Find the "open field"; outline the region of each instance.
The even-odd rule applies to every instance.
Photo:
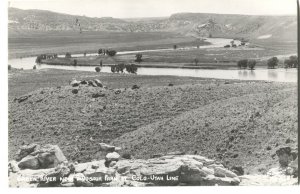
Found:
[[[174,44],[185,46],[195,46],[198,44],[203,45],[209,43],[200,42],[192,37],[188,37],[169,32],[140,32],[136,33],[122,32],[85,32],[81,34],[73,31],[51,32],[27,31],[9,31],[8,39],[9,55],[10,58],[33,56],[45,53],[52,53],[65,54],[66,52],[77,53],[84,53],[82,52],[95,53],[100,48],[106,49],[111,48],[118,50],[116,51],[129,50],[140,50],[149,49],[172,48]]]
[[[219,160],[227,166],[236,165],[243,166],[247,173],[257,172],[263,173],[278,162],[274,155],[276,148],[284,145],[292,147],[297,145],[297,84],[244,81],[206,79],[169,76],[147,76],[98,73],[45,69],[43,70],[30,70],[22,71],[14,70],[9,72],[9,157],[13,158],[20,145],[33,142],[41,144],[49,143],[58,145],[69,160],[76,160],[82,162],[101,158],[98,152],[98,143],[103,142],[121,146],[124,152],[128,152],[137,158],[148,158],[153,154],[164,153],[172,151],[183,151],[187,153],[197,153]],[[78,80],[99,78],[108,89],[79,85],[77,94],[72,93],[73,88],[68,83],[73,77]],[[29,97],[22,102],[14,99],[22,95]],[[100,92],[102,97],[95,98],[91,96]],[[135,90],[130,88],[135,84],[141,87]],[[167,86],[172,82],[175,86]]]

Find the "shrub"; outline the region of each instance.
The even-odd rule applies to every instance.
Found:
[[[71,58],[71,53],[67,52],[65,55],[65,58]]]
[[[100,60],[100,65],[102,68],[103,65],[102,60]]]
[[[142,62],[142,55],[143,54],[139,53],[137,55],[136,53],[136,57],[135,55],[136,59],[135,62],[140,62],[138,63]]]
[[[230,48],[230,45],[225,45],[224,48]]]
[[[8,70],[11,70],[11,65],[8,65]]]
[[[117,52],[114,50],[106,50],[106,52],[110,57],[111,55],[111,57],[116,55]]]
[[[101,68],[100,67],[96,67],[95,70],[96,72],[100,72],[101,70]]]
[[[196,57],[194,60],[195,64],[196,65],[197,65],[199,61]]]
[[[114,73],[115,73],[116,69],[116,67],[117,66],[113,65],[111,67],[111,72]]]
[[[34,65],[33,67],[34,71],[36,69],[36,65]]]
[[[77,61],[78,60],[74,59],[73,64],[75,66],[77,66]]]
[[[173,49],[177,49],[177,45],[173,45]]]
[[[277,67],[278,65],[278,63],[279,61],[277,57],[273,57],[269,59],[268,58],[267,64],[268,68],[274,69],[276,65]]]
[[[237,66],[241,69],[242,68],[246,69],[248,64],[248,60],[246,59],[241,59],[243,60],[240,60],[237,62]]]
[[[248,64],[248,68],[252,70],[254,69],[256,64],[256,60],[249,60],[247,66]]]
[[[99,55],[103,53],[103,50],[101,49],[99,49],[98,52]]]

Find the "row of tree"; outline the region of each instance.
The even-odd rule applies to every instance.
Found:
[[[125,68],[127,72],[130,73],[137,73],[137,69],[138,69],[136,65],[134,64],[130,64],[124,65],[126,64],[122,63],[120,64],[119,64],[111,66],[111,72],[114,73],[119,73],[119,72],[123,73],[124,71]]]
[[[237,62],[237,66],[241,69],[246,69],[247,67],[252,70],[254,69],[256,64],[256,60],[250,59],[251,60],[246,59],[242,59]],[[298,57],[296,56],[290,56],[288,59],[284,60],[284,68],[297,68],[298,64]],[[271,58],[267,60],[267,66],[269,69],[273,69],[278,66],[279,62],[279,59],[276,57],[271,57]]]

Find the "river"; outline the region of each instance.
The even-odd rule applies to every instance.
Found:
[[[250,70],[228,70],[194,69],[168,68],[138,68],[137,74],[142,75],[165,75],[180,76],[201,77],[205,78],[228,79],[251,80],[260,80],[282,82],[297,82],[297,69],[257,69],[252,71]],[[32,69],[35,64],[36,57],[29,57],[27,58],[9,59],[8,63],[14,68]],[[42,65],[37,65],[37,69],[51,68],[58,69],[74,70],[87,71],[95,71],[95,67],[91,66],[66,66],[52,65],[40,64]],[[230,43],[231,39],[218,39],[207,39],[207,41],[211,42],[211,45],[205,45],[199,48],[213,48],[222,47],[225,45]],[[172,49],[160,49],[156,50],[129,51],[118,52],[118,54],[127,54],[141,52],[149,52],[161,50],[174,50]],[[101,72],[111,72],[109,67],[103,67]],[[77,55],[71,55],[79,57],[82,56],[82,53]],[[189,47],[187,48],[180,48],[183,49],[193,49]],[[96,53],[92,53],[91,55],[96,55]]]

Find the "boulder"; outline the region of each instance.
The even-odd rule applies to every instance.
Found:
[[[99,87],[103,87],[103,85],[100,80],[96,79],[94,79],[95,84]]]
[[[105,156],[105,160],[108,162],[115,161],[119,161],[120,157],[120,155],[116,152],[111,152],[113,153],[109,153]]]
[[[276,152],[276,153],[279,159],[279,163],[281,167],[287,167],[289,164],[293,159],[293,157],[291,153],[292,149],[289,147],[283,147],[279,148]]]
[[[72,80],[70,84],[72,87],[76,87],[80,85],[81,82],[76,80]]]
[[[28,144],[30,145],[25,145],[21,147],[20,148],[17,153],[17,155],[16,160],[19,161],[23,158],[35,151],[35,150],[39,148],[40,147],[36,144]]]
[[[38,150],[32,153],[32,155],[37,154],[37,157],[41,168],[51,168],[55,167],[60,164],[68,160],[66,158],[64,155],[61,150],[57,145],[52,145],[48,144],[44,146],[43,146]]]
[[[215,174],[213,174],[217,177],[228,177],[233,178],[237,177],[237,175],[231,171],[224,168],[219,167],[215,167],[217,168],[214,168]]]
[[[110,182],[115,178],[116,174],[116,170],[111,168],[102,167],[95,170],[91,169],[86,170],[84,173],[84,174],[87,178],[89,182],[91,182],[95,184],[99,184],[107,182]]]
[[[103,143],[99,143],[100,149],[100,151],[109,152],[114,152],[115,150],[115,146],[113,146]]]
[[[18,172],[20,170],[16,161],[14,159],[12,162],[11,160],[8,164],[8,171],[14,173]]]
[[[27,156],[21,160],[18,164],[18,167],[21,169],[39,169],[40,167],[40,165],[37,157],[35,156],[29,155]]]
[[[93,183],[89,182],[84,175],[85,174],[79,173],[78,173],[74,175],[73,180],[75,186],[78,187],[92,187],[93,185]]]

